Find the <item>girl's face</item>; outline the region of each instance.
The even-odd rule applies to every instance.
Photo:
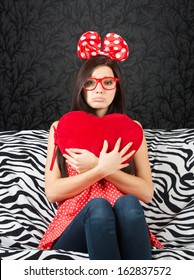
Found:
[[[98,82],[96,88],[92,90],[84,90],[84,98],[86,102],[91,108],[96,109],[96,114],[100,117],[104,116],[106,113],[110,104],[111,104],[114,99],[116,92],[116,86],[114,89],[108,90],[104,89],[101,84],[102,83]],[[91,76],[91,77],[99,79],[101,78],[108,77],[113,77],[114,79],[114,75],[113,72],[111,68],[107,66],[99,66],[94,69],[94,70]]]

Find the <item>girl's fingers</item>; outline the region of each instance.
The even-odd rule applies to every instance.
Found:
[[[102,153],[106,153],[108,149],[108,144],[107,140],[104,140],[103,146],[101,152]]]
[[[121,164],[121,168],[119,169],[123,169],[129,166],[129,164],[127,163],[125,164]]]
[[[66,151],[71,157],[75,158],[76,153],[74,152],[70,149],[66,149]]]
[[[71,162],[67,160],[66,159],[66,163],[67,163],[75,170],[79,173],[80,172],[76,169],[79,168],[74,164]]]
[[[82,154],[85,150],[84,149],[74,148],[70,148],[65,150],[69,153],[72,152],[78,154]]]
[[[76,164],[77,164],[77,160],[75,158],[75,154],[74,157],[70,155],[66,154],[63,154],[63,157],[67,160],[65,161],[71,164],[71,165]]]
[[[66,149],[66,152],[69,154],[63,154],[64,157],[72,161],[73,159],[73,161],[77,161],[79,158],[80,153],[76,153],[72,150],[70,149]],[[70,156],[68,158],[65,156]]]
[[[120,139],[119,137],[115,145],[113,150],[118,152],[120,148],[121,141],[121,137]]]
[[[126,155],[122,157],[122,162],[124,162],[134,155],[135,151],[136,150],[133,150],[127,154]]]
[[[67,154],[63,154],[63,156],[65,159],[70,161],[72,158],[71,156]]]
[[[134,143],[130,142],[120,151],[121,156],[125,155],[125,154],[128,150],[133,144]]]

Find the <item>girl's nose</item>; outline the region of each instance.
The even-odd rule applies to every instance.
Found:
[[[96,88],[96,92],[101,92],[102,93],[103,92],[103,88],[100,82],[98,81]]]

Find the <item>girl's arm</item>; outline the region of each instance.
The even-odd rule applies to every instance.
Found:
[[[153,196],[154,190],[153,182],[152,181],[152,177],[148,156],[147,146],[145,136],[141,145],[141,146],[134,156],[135,174],[135,176],[131,175],[119,170],[113,174],[107,176],[106,179],[107,180],[113,184],[120,190],[125,193],[134,195],[140,200],[146,203],[149,203]]]
[[[120,145],[121,139],[119,139],[115,145],[114,149],[109,153],[107,153],[108,145],[107,141],[105,141],[99,158],[96,166],[87,171],[76,176],[62,178],[56,159],[52,171],[50,170],[50,166],[52,159],[54,148],[54,131],[53,127],[51,127],[48,140],[47,157],[46,161],[45,174],[45,192],[50,202],[54,203],[55,202],[61,201],[74,196],[78,194],[84,190],[91,185],[105,177],[127,166],[127,164],[122,164],[127,158],[131,156],[131,152],[130,154],[124,156],[129,147],[129,144],[119,152]],[[57,122],[56,122],[51,126],[57,126]]]
[[[147,145],[146,140],[144,135],[141,146],[134,156],[135,176],[126,173],[120,170],[105,177],[105,179],[113,184],[120,190],[127,194],[132,194],[136,196],[140,200],[146,203],[150,202],[153,196],[154,188],[152,180],[152,176],[149,162],[148,157]],[[64,155],[67,160],[72,167],[79,172],[84,172],[90,168],[92,168],[97,165],[98,161],[97,157],[88,151],[80,149],[71,149],[68,151],[70,156]]]

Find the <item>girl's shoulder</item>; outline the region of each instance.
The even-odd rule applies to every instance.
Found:
[[[59,121],[59,120],[55,121],[51,124],[50,130],[51,129],[53,129],[53,127],[57,128]]]

